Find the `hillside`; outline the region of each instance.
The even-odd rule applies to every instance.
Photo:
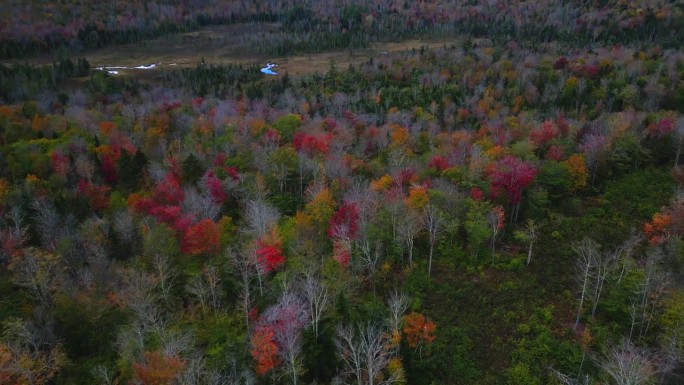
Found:
[[[329,2],[149,2],[129,7],[115,0],[109,8],[97,2],[18,2],[0,15],[0,274],[0,384],[359,384],[508,384],[679,384],[684,374],[684,159],[684,92],[683,7],[673,2],[545,2],[360,2],[352,6]],[[277,77],[259,71],[268,62],[276,63]],[[67,5],[82,17],[70,20]]]

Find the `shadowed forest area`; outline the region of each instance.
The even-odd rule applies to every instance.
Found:
[[[0,15],[0,384],[42,385],[395,384],[517,385],[680,384],[684,379],[684,85],[684,4],[667,1],[364,1],[354,2],[312,1],[11,1]],[[277,77],[260,72],[266,63],[276,63]]]

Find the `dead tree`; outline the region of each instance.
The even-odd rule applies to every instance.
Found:
[[[587,296],[590,289],[592,274],[598,255],[598,244],[589,238],[584,238],[581,242],[573,246],[573,249],[578,256],[575,266],[576,279],[580,286],[580,293],[579,302],[576,319],[573,327],[576,331],[584,305]]]
[[[325,308],[326,308],[329,302],[328,289],[320,280],[314,272],[310,270],[306,272],[301,285],[303,295],[308,307],[308,312],[315,338],[318,339],[319,333],[319,324],[323,316]]]
[[[280,218],[280,211],[266,202],[261,200],[252,200],[247,203],[245,211],[245,221],[248,227],[249,232],[256,238],[259,238],[267,233],[273,225],[277,223]]]
[[[423,218],[417,215],[412,210],[407,210],[403,219],[399,226],[399,235],[403,238],[408,250],[409,269],[413,271],[413,257],[415,238],[424,227]]]
[[[443,233],[445,229],[445,222],[443,214],[435,205],[428,203],[424,208],[424,219],[425,227],[428,233],[429,237],[428,271],[428,277],[432,276],[431,275],[434,248],[435,244],[439,235]]]
[[[629,340],[625,339],[618,344],[610,348],[604,357],[596,360],[598,365],[613,379],[616,385],[638,385],[651,383],[656,374],[657,368],[655,364],[655,356],[646,350],[635,345]]]
[[[396,382],[396,377],[392,376],[387,377],[382,374],[387,367],[392,356],[392,350],[387,348],[390,341],[386,330],[375,324],[371,323],[355,327],[338,327],[336,343],[338,355],[343,363],[342,376],[354,378],[358,385],[388,385]]]
[[[537,231],[540,226],[530,219],[522,230],[518,230],[514,231],[514,237],[518,240],[524,242],[528,244],[528,250],[526,262],[528,266],[531,262],[533,250],[533,246],[537,239]]]

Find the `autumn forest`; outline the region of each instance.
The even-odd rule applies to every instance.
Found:
[[[7,0],[0,9],[0,385],[328,385],[595,385],[682,384],[684,379],[684,2],[663,0],[529,1],[268,0],[34,1]]]

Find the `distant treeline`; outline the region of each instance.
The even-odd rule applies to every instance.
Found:
[[[284,27],[285,36],[272,36],[256,49],[265,53],[282,54],[363,47],[374,41],[433,36],[442,37],[464,35],[502,41],[513,40],[523,43],[556,41],[571,44],[586,44],[593,43],[612,44],[657,42],[665,48],[679,47],[684,40],[684,12],[681,3],[639,1],[622,4],[616,1],[605,1],[600,4],[580,5],[555,0],[541,1],[534,4],[509,4],[488,6],[461,1],[443,1],[432,4],[386,1],[376,2],[365,1],[344,5],[333,4],[329,1],[311,2],[274,1],[256,5],[233,1],[222,1],[217,4],[206,1],[162,5],[151,2],[135,5],[114,1],[110,8],[97,5],[53,4],[34,5],[33,9],[17,6],[0,16],[0,58],[20,58],[39,53],[56,51],[79,52],[109,45],[130,43],[181,32],[191,31],[209,25],[255,22],[278,22]],[[81,19],[73,19],[72,10]]]
[[[90,72],[90,63],[84,58],[79,58],[75,62],[65,57],[49,66],[34,66],[27,64],[16,64],[9,66],[0,64],[0,102],[9,103],[29,99],[41,92],[53,89],[66,79],[71,78],[87,76]]]

